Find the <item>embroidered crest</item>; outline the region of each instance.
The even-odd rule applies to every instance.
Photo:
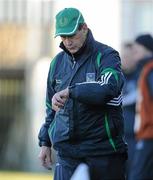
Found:
[[[86,82],[91,82],[95,81],[95,73],[86,73]]]
[[[56,84],[61,84],[62,80],[61,82],[61,79],[56,79]]]
[[[63,17],[59,20],[59,24],[62,28],[63,27],[67,25],[68,25],[68,24],[69,21],[67,17]]]

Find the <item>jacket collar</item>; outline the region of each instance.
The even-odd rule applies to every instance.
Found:
[[[93,45],[95,40],[94,40],[91,30],[89,29],[86,40],[85,41],[83,45],[75,54],[71,54],[65,47],[63,43],[64,42],[61,42],[59,47],[65,51],[68,55],[75,58],[76,60],[83,56],[87,54],[90,54],[92,52],[94,45]]]

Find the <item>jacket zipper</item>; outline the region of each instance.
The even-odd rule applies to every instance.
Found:
[[[75,58],[74,57],[72,53],[72,59],[73,63],[72,68],[73,70],[76,64]]]
[[[76,62],[77,61],[74,61],[72,67],[72,69],[74,69]]]
[[[75,130],[76,122],[74,120],[74,116],[76,118],[77,113],[76,112],[76,106],[75,108],[76,104],[76,102],[77,101],[73,100],[73,111],[72,115],[73,113],[72,117],[73,115],[72,119],[73,119],[71,123],[70,121],[70,142],[72,140],[73,141],[75,134]],[[72,53],[72,62],[73,62],[72,66],[72,70],[74,70],[76,63],[76,61]],[[70,85],[72,78],[69,83],[69,85]]]

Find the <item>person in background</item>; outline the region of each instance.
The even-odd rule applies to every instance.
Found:
[[[51,145],[57,152],[57,160],[54,177],[55,180],[69,180],[79,164],[83,163],[88,164],[91,180],[118,179],[125,179],[125,164],[127,156],[127,146],[123,139],[123,117],[121,105],[122,105],[122,97],[121,93],[123,85],[123,74],[120,66],[121,64],[119,54],[116,50],[95,40],[83,17],[81,12],[75,8],[65,8],[56,15],[56,28],[55,37],[60,36],[61,40],[60,46],[62,51],[56,55],[51,64],[48,76],[47,87],[47,93],[46,104],[47,108],[46,113],[46,121],[42,126],[39,133],[39,144],[41,148],[39,157],[43,166],[49,168],[51,161]]]
[[[129,179],[132,180],[149,180],[153,179],[153,37],[149,34],[142,34],[136,38],[133,47],[133,52],[134,50],[133,56],[134,60],[138,62],[137,69],[136,71],[140,72],[140,74],[137,87],[138,87],[138,94],[136,104],[136,115],[134,128],[135,130],[135,134],[137,141],[134,157],[131,170]]]
[[[136,68],[136,61],[134,61],[133,56],[133,44],[131,43],[124,43],[122,47],[122,51],[121,56],[122,54],[122,67],[124,75],[126,80],[123,89],[123,109],[124,121],[124,125],[125,139],[128,145],[128,158],[126,172],[127,170],[127,180],[129,175],[129,174],[131,167],[132,162],[134,155],[134,151],[136,140],[135,142],[134,128],[135,112],[135,108],[137,93],[137,83],[138,75],[135,70]]]

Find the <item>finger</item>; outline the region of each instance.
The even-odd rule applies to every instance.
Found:
[[[57,106],[53,105],[52,104],[52,109],[57,112],[58,111],[61,109]]]
[[[45,155],[41,150],[38,156],[38,157],[42,163],[45,159]]]
[[[46,169],[50,163],[51,165],[51,161],[48,156],[48,159],[47,156],[44,158],[39,159],[41,160],[41,165],[45,167]]]
[[[59,96],[55,96],[55,101],[61,104],[62,105],[64,105],[64,101],[65,103],[64,99],[63,99]]]
[[[46,167],[46,160],[44,159],[40,159],[41,165],[44,167]]]
[[[65,89],[59,92],[61,98],[66,98],[67,99],[69,95],[69,92],[68,88]]]
[[[42,165],[44,165],[42,166],[49,170],[53,169],[51,168],[52,164],[52,161],[50,156],[48,156],[50,155],[46,156],[46,158]]]
[[[51,155],[47,155],[46,159],[46,163],[50,165],[52,164],[52,162]]]
[[[45,160],[46,162],[45,157],[40,156],[39,158],[40,160],[41,165],[44,166],[45,166]]]
[[[64,106],[64,102],[63,104],[64,100],[62,103],[59,101],[60,100],[55,97],[53,97],[52,100],[52,105],[55,106],[61,107]]]
[[[58,107],[63,107],[64,105],[59,102],[55,101],[57,102],[54,102],[54,105]]]
[[[45,168],[49,170],[52,170],[52,164],[50,163],[46,163],[42,166]]]
[[[68,98],[64,97],[62,99],[65,105],[65,101],[66,102]]]

